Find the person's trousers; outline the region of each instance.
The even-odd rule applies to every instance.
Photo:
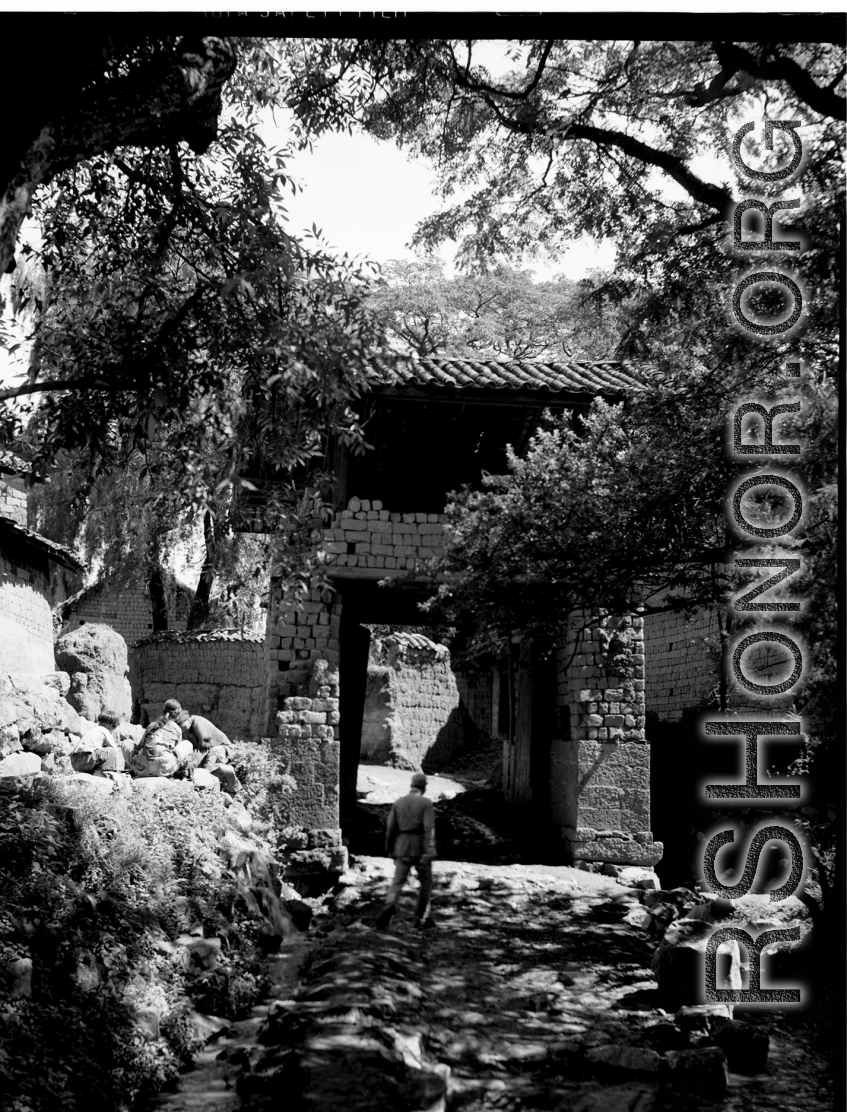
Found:
[[[421,921],[428,919],[430,907],[432,887],[432,862],[422,863],[418,858],[412,857],[395,858],[395,872],[385,900],[385,908],[391,908],[396,910],[400,895],[407,880],[412,867],[415,867],[420,886],[415,915]]]

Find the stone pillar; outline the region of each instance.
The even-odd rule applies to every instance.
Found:
[[[652,866],[662,857],[662,843],[654,842],[650,827],[650,753],[645,736],[643,618],[607,616],[587,627],[577,616],[563,637],[557,650],[558,702],[569,725],[568,736],[554,741],[551,756],[551,808],[553,821],[566,845],[566,855],[576,860]]]
[[[299,847],[289,858],[286,875],[307,889],[322,874],[342,871],[346,866],[346,850],[342,848],[339,811],[340,721],[339,707],[340,681],[338,672],[341,604],[335,591],[315,585],[286,592],[276,559],[272,567],[266,643],[268,676],[265,712],[281,772],[287,772],[297,782],[288,813],[292,848]],[[285,536],[281,534],[276,543],[285,544]]]

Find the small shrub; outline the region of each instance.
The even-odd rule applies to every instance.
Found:
[[[0,811],[0,958],[31,957],[33,964],[33,998],[12,1000],[0,985],[0,1018],[4,1030],[0,1062],[0,1083],[14,1112],[109,1112],[139,1104],[175,1078],[199,1049],[189,1017],[192,1007],[232,1018],[247,1014],[265,989],[255,942],[259,929],[240,897],[244,871],[230,853],[224,801],[219,794],[196,792],[188,783],[153,795],[103,796],[55,779],[8,797]],[[178,938],[191,931],[223,935],[228,943],[211,975],[193,972]],[[241,840],[258,859],[265,859],[261,846]]]

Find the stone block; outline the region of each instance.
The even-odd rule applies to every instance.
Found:
[[[604,838],[585,842],[573,841],[574,858],[583,860],[642,866],[653,866],[661,860],[663,849],[663,843],[659,842],[641,843],[630,840],[621,840],[609,838]]]
[[[603,1046],[591,1047],[585,1052],[585,1059],[600,1073],[657,1076],[663,1058],[656,1052],[646,1048],[608,1044]]]
[[[684,1005],[702,1005],[705,997],[705,952],[708,940],[714,930],[714,925],[702,919],[683,918],[670,923],[652,959],[652,967],[658,983],[660,1007],[673,1012]],[[731,940],[720,947],[718,952],[717,983],[720,988],[738,989],[742,988],[740,951],[737,941]]]

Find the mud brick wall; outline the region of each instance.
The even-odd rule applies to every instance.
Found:
[[[322,531],[323,549],[327,563],[345,567],[378,568],[393,570],[413,570],[420,561],[430,559],[441,552],[444,516],[436,514],[388,512],[380,501],[352,498],[347,509],[336,514],[330,526]]]
[[[27,516],[27,495],[21,478],[0,477],[0,515],[12,519],[18,524],[26,527],[28,523]]]
[[[87,622],[106,624],[122,635],[128,644],[148,637],[153,629],[151,601],[146,588],[139,585],[129,585],[122,589],[117,589],[107,581],[86,592],[77,604],[67,610],[63,631],[72,630]],[[181,631],[185,629],[188,615],[189,603],[184,596],[178,595],[176,599],[168,599],[168,631]]]
[[[566,736],[553,742],[551,758],[552,818],[577,859],[651,865],[661,858],[662,844],[653,841],[650,829],[650,753],[645,734],[645,659],[643,619],[609,616],[582,630],[577,619],[561,640],[557,652],[557,699]]]
[[[139,703],[143,723],[157,717],[166,698],[177,698],[185,709],[210,719],[232,739],[257,737],[262,734],[266,664],[264,638],[229,630],[195,633],[166,633],[132,644],[129,651],[130,677],[134,703]]]
[[[19,557],[13,558],[8,554],[0,554],[0,672],[17,673],[31,672],[40,673],[54,672],[53,631],[47,561],[30,564],[18,563]]]
[[[474,738],[468,736],[458,685],[451,667],[449,649],[419,634],[397,633],[372,645],[372,660],[369,670],[362,736],[361,759],[368,762],[431,772],[439,771]]]

